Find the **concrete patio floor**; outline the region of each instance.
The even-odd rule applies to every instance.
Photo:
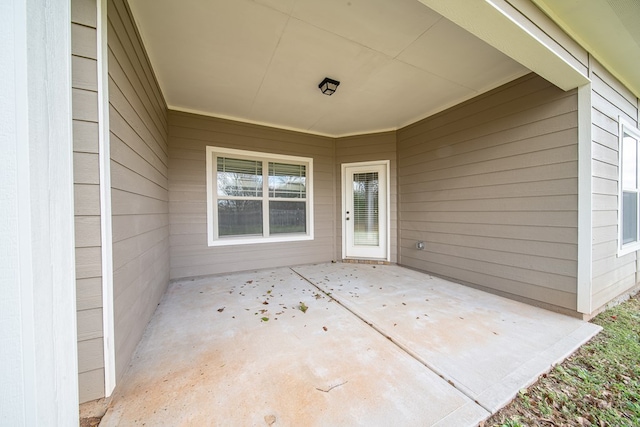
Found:
[[[601,329],[592,324],[490,294],[398,266],[371,265],[338,263],[282,268],[186,280],[172,283],[148,326],[128,370],[118,387],[100,426],[135,425],[408,425],[475,426],[509,401],[520,390],[562,360]]]

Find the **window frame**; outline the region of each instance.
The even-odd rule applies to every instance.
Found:
[[[618,169],[619,169],[618,184],[618,257],[640,250],[640,130],[633,124],[622,117],[619,117],[619,144]],[[625,189],[623,179],[624,134],[627,134],[636,140],[636,188],[633,190]],[[634,191],[636,195],[636,240],[628,243],[623,243],[623,202],[624,192]]]
[[[207,178],[206,182],[207,200],[207,224],[208,246],[222,246],[267,243],[289,242],[310,240],[314,240],[313,169],[313,158],[234,149],[212,146],[206,146],[206,170]],[[218,232],[218,222],[217,207],[218,203],[217,162],[217,157],[231,157],[241,159],[263,161],[263,190],[260,199],[262,200],[263,236],[227,236],[219,237]],[[269,162],[301,164],[306,165],[306,198],[297,200],[306,202],[306,233],[286,233],[267,235],[269,228],[269,201],[279,201],[279,198],[270,198],[268,188]],[[291,200],[286,198],[282,201]]]

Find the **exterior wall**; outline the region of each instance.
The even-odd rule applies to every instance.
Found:
[[[169,233],[167,109],[127,4],[125,0],[113,0],[108,3],[107,15],[108,19],[109,118],[111,157],[111,190],[112,204],[114,321],[115,335],[116,377],[121,377],[150,318],[167,287],[169,279]]]
[[[621,257],[617,257],[618,233],[618,209],[619,117],[622,116],[632,123],[638,125],[639,100],[596,62],[592,60],[591,72],[592,88],[592,135],[593,231],[592,308],[598,309],[611,300],[637,285],[637,274],[640,268],[638,252],[633,252]]]
[[[71,3],[72,63],[73,123],[75,212],[76,286],[78,334],[78,375],[80,403],[105,396],[103,351],[101,244],[99,170],[97,55],[97,13],[95,0],[75,0]]]
[[[342,259],[342,225],[343,211],[342,207],[341,168],[342,163],[349,163],[382,160],[390,160],[390,174],[389,178],[390,190],[390,261],[396,264],[398,248],[397,223],[397,172],[396,149],[396,131],[340,138],[336,139],[335,145],[336,167],[335,171],[336,181],[336,250],[335,259]]]
[[[335,253],[335,205],[336,195],[334,157],[334,139],[185,113],[169,111],[169,128],[170,166],[169,170],[171,237],[171,279],[195,276],[326,261],[332,260]],[[206,171],[205,149],[207,145],[313,158],[315,240],[308,241],[213,247],[207,246]]]
[[[439,114],[398,131],[398,147],[400,264],[522,299],[533,300],[571,310],[576,310],[577,240],[577,154],[577,91],[563,92],[536,75],[531,74]],[[425,241],[425,251],[415,250],[416,241]]]

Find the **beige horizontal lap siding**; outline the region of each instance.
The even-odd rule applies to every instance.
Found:
[[[398,131],[399,234],[399,262],[404,265],[505,294],[571,310],[576,309],[577,243],[577,92],[563,92],[536,75],[531,74],[429,118]],[[419,240],[425,243],[425,250],[416,250]]]
[[[104,397],[105,385],[103,343],[102,303],[101,235],[99,187],[100,183],[99,174],[97,52],[97,16],[95,0],[73,0],[71,7],[72,48],[73,131],[74,151],[76,281],[78,350],[78,365],[79,399],[81,403]]]
[[[592,306],[595,311],[614,298],[635,286],[638,269],[638,253],[634,252],[618,257],[618,211],[619,149],[619,117],[623,117],[629,122],[638,125],[638,99],[612,76],[596,61],[592,59],[591,73],[592,89],[592,171],[593,241],[592,252],[593,258],[592,281]]]
[[[169,170],[171,279],[195,276],[326,261],[333,260],[335,252],[335,186],[334,139],[180,112],[169,111]],[[313,241],[256,244],[218,247],[209,247],[207,243],[206,168],[205,146],[213,146],[269,153],[309,157],[313,158],[313,173],[315,236]]]
[[[125,0],[110,0],[108,4],[108,44],[110,140],[110,153],[114,286],[114,312],[116,376],[121,377],[149,320],[167,287],[169,279],[169,222],[167,109],[128,6]]]
[[[342,248],[342,226],[343,210],[341,205],[342,199],[341,164],[346,163],[351,163],[384,160],[390,160],[390,174],[389,178],[390,196],[390,262],[397,262],[398,243],[397,224],[397,184],[396,131],[339,138],[335,142],[336,167],[335,171],[336,177],[336,250],[335,259],[343,259]]]

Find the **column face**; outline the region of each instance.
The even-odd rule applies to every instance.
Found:
[[[48,2],[36,0],[12,0],[0,4],[0,78],[0,111],[2,115],[0,154],[4,164],[1,172],[2,216],[0,231],[0,265],[3,294],[0,321],[2,341],[0,360],[3,366],[0,418],[12,425],[77,425],[78,413],[75,301],[75,268],[73,206],[72,130],[71,126],[70,13],[68,2]]]

